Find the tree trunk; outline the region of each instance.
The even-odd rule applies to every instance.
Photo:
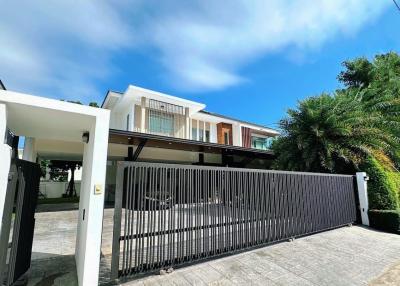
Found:
[[[67,196],[70,197],[75,197],[76,195],[75,185],[74,180],[75,167],[71,167],[70,169],[71,173],[71,178],[68,185],[67,192]]]

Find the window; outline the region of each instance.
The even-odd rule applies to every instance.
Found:
[[[203,141],[207,142],[210,142],[210,123],[206,122],[208,123],[205,123],[205,140]]]
[[[129,131],[130,121],[130,114],[127,115],[126,124],[126,130]]]
[[[204,123],[203,121],[199,121],[199,141],[204,141]]]
[[[192,140],[197,140],[197,120],[192,119]]]
[[[251,144],[252,148],[263,150],[267,150],[269,149],[272,142],[272,138],[268,137],[253,136],[252,134],[251,139]]]
[[[149,129],[150,133],[160,134],[170,136],[174,136],[174,115],[172,114],[159,112],[154,110],[149,110]]]
[[[225,145],[229,145],[230,144],[229,139],[229,131],[224,131],[224,143]]]

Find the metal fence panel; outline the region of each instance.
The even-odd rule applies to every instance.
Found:
[[[119,162],[117,176],[112,265],[112,275],[114,279],[182,264],[218,255],[337,227],[354,222],[356,218],[354,183],[353,176],[229,168],[148,163],[138,162]]]

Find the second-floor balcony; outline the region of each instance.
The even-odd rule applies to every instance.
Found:
[[[134,127],[134,131],[152,134],[174,137],[181,138],[186,138],[186,128],[187,122],[186,118],[185,109],[183,106],[176,105],[151,99],[145,99],[144,106],[143,108],[140,108],[140,112],[144,112],[144,115],[136,116],[137,119],[144,120],[144,122],[139,124],[135,122]]]

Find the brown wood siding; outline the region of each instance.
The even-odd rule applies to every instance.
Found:
[[[233,137],[232,133],[233,127],[232,129],[232,124],[224,123],[222,122],[217,124],[217,140],[219,144],[225,144],[224,135],[227,132],[229,132],[229,145],[232,145],[232,141]]]
[[[251,148],[251,129],[246,127],[241,127],[242,135],[242,146],[247,148]]]

